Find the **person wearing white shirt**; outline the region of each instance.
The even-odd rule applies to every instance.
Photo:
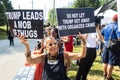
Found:
[[[80,60],[79,67],[76,77],[76,80],[86,80],[87,76],[94,61],[96,57],[96,33],[88,33],[90,34],[85,34],[86,43],[88,44],[86,44],[87,50],[86,57]]]

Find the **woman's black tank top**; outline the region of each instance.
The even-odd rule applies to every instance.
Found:
[[[44,66],[42,76],[42,80],[68,80],[67,76],[66,75],[66,67],[64,65],[64,58],[63,53],[59,53],[57,56],[56,60],[54,61],[56,62],[49,62],[48,58],[47,57],[48,54],[46,54]]]

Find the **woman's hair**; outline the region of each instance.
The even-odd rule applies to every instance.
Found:
[[[57,32],[57,38],[59,39],[58,29],[57,28],[53,28],[53,32],[54,30],[56,34]]]
[[[54,39],[55,41],[55,38],[51,36],[49,36],[44,39],[44,44],[46,47],[46,41],[49,39]]]

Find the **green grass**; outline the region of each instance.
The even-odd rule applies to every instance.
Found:
[[[102,63],[101,63],[101,59],[100,56],[97,56],[96,59],[94,62],[88,75],[88,77],[87,77],[88,80],[103,80],[102,74],[103,75],[103,70],[102,69],[103,69]],[[68,70],[68,77],[70,77],[71,80],[75,80],[76,74],[78,69],[78,66],[74,63],[71,62],[71,67],[73,68],[71,70]],[[112,75],[114,77],[115,80],[120,80],[120,69],[118,69],[118,66],[115,67],[114,68]],[[79,52],[81,48],[77,46],[74,47],[74,52]],[[117,69],[116,71],[115,69]],[[118,70],[118,71],[117,71]]]
[[[0,26],[0,40],[5,39],[7,38],[6,27],[7,26]]]

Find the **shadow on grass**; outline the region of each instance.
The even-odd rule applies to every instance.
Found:
[[[78,68],[76,61],[72,62],[71,61],[70,67],[71,65],[71,69],[68,70],[67,74],[70,79],[71,80],[75,80]]]
[[[78,70],[78,66],[76,60],[75,62],[71,62],[70,67],[71,65],[71,70],[76,70],[77,71]]]
[[[75,80],[77,72],[79,67],[78,67],[77,63],[73,62],[75,63],[71,62],[71,68],[72,69],[68,70],[68,75],[67,73],[68,77],[72,80]],[[91,76],[95,76],[93,75],[98,76],[102,77],[103,71],[99,70],[90,70],[89,75]],[[98,62],[100,63],[100,60],[95,61]],[[94,65],[93,64],[93,66],[94,66]]]
[[[99,76],[101,76],[102,78],[103,74],[103,71],[99,70],[90,70],[89,75],[94,76],[94,75]]]
[[[103,71],[99,70],[90,70],[89,75],[91,76],[95,76],[93,75],[98,76],[104,77],[103,76]],[[120,76],[116,75],[117,74],[112,74],[113,78],[116,80],[120,80]]]
[[[112,74],[113,78],[115,78],[115,80],[120,80],[120,73],[119,76],[115,74]]]
[[[102,64],[102,60],[97,60],[93,61],[96,62]]]

